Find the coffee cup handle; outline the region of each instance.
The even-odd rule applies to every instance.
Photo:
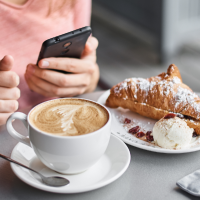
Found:
[[[16,131],[13,127],[12,122],[15,119],[21,120],[27,129],[28,129],[27,115],[23,113],[19,112],[16,112],[12,114],[8,119],[6,123],[7,130],[10,135],[14,138],[20,142],[21,142],[29,146],[30,148],[31,146],[30,140],[28,136],[24,136]]]

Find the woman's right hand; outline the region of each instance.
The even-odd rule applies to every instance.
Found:
[[[17,100],[20,96],[20,91],[17,87],[19,83],[19,76],[14,72],[9,70],[13,69],[12,68],[14,64],[14,60],[12,56],[7,55],[1,60],[0,61],[0,125],[1,125],[5,124],[9,116],[18,109],[18,102]]]

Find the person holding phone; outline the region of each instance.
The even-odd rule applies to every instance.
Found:
[[[98,44],[98,40],[94,37],[90,36],[86,43],[85,48],[80,58],[57,58],[53,57],[40,60],[36,66],[36,63],[42,42],[49,38],[86,26],[90,25],[91,4],[91,0],[62,0],[58,1],[54,0],[0,0],[0,13],[1,17],[0,24],[1,30],[0,34],[1,38],[0,43],[0,125],[4,124],[11,113],[15,112],[19,107],[25,107],[34,105],[50,98],[59,97],[70,97],[93,91],[97,84],[99,77],[99,69],[96,60],[96,51]],[[71,72],[71,74],[66,74],[48,69],[53,69]]]

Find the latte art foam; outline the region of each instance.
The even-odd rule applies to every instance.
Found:
[[[44,132],[50,133],[55,135],[68,136],[73,136],[85,134],[95,131],[99,129],[105,125],[108,119],[108,115],[106,111],[100,106],[94,103],[88,101],[75,99],[58,99],[51,101],[47,102],[36,107],[30,114],[29,118],[31,123],[40,130]]]

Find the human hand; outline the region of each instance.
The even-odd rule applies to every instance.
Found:
[[[46,58],[39,61],[38,66],[31,64],[28,65],[25,75],[25,78],[30,89],[44,96],[51,97],[70,97],[82,94],[83,93],[90,92],[94,90],[97,84],[99,77],[99,70],[98,66],[96,62],[96,51],[98,44],[98,40],[93,37],[89,37],[84,50],[80,59],[72,58]],[[65,74],[47,69],[53,69],[66,71],[68,72],[72,72],[72,74]]]
[[[9,116],[18,109],[18,102],[17,100],[20,96],[20,91],[17,87],[19,83],[19,77],[15,72],[11,71],[10,71],[13,66],[14,62],[13,57],[11,56],[6,55],[1,61],[0,59],[0,125],[1,125],[5,124]]]

